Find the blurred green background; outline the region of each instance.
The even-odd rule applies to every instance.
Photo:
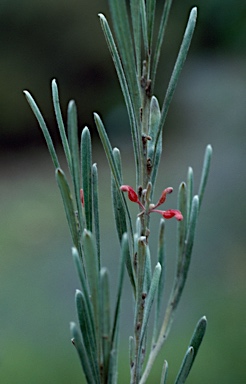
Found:
[[[54,170],[43,139],[36,122],[22,94],[23,88],[31,91],[44,114],[55,141],[59,143],[51,103],[50,80],[55,77],[59,83],[62,107],[65,115],[67,102],[73,97],[77,102],[80,127],[88,125],[92,133],[94,149],[93,155],[99,170],[103,263],[110,268],[113,302],[118,268],[119,250],[112,216],[108,167],[98,139],[91,114],[95,110],[102,115],[113,145],[122,149],[125,183],[134,185],[128,123],[115,72],[101,31],[97,13],[102,12],[109,16],[106,0],[45,0],[41,2],[26,0],[1,0],[0,5],[0,112],[1,179],[0,264],[0,382],[4,384],[40,383],[84,383],[78,358],[70,341],[69,321],[76,320],[74,305],[74,292],[79,285],[70,253],[71,242],[54,176]],[[171,208],[176,206],[175,196],[179,183],[185,178],[188,165],[193,167],[198,186],[205,146],[210,142],[214,150],[211,173],[200,217],[190,274],[171,334],[149,382],[159,382],[160,363],[166,357],[170,366],[169,382],[172,382],[185,351],[197,320],[205,314],[208,319],[208,330],[188,383],[244,383],[246,378],[245,353],[246,326],[245,293],[246,246],[245,233],[245,202],[246,180],[245,174],[246,104],[246,3],[240,0],[197,0],[199,14],[197,30],[173,102],[164,131],[164,150],[156,196],[166,187],[173,186],[176,191],[168,200]],[[175,0],[173,6],[159,69],[156,93],[161,102],[174,63],[189,11],[195,2]],[[119,383],[128,383],[127,339],[132,330],[132,308],[129,283],[126,277],[123,302]],[[173,273],[175,222],[168,222],[168,262],[167,297]],[[153,217],[153,246],[159,219]]]

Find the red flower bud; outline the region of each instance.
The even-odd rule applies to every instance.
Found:
[[[156,212],[160,214],[166,219],[170,219],[174,217],[179,221],[183,220],[183,216],[182,214],[179,210],[171,209],[165,211],[157,210],[154,209],[150,211],[152,212]]]
[[[174,217],[179,221],[183,220],[183,216],[181,212],[179,210],[171,209],[170,210],[164,211],[163,210],[163,214],[162,214],[164,218],[169,219],[173,217]]]
[[[126,192],[128,192],[128,196],[129,200],[133,201],[131,202],[135,202],[137,203],[139,201],[138,196],[134,189],[131,187],[127,185],[123,185],[120,187],[121,191]]]
[[[156,206],[157,207],[165,202],[166,198],[166,195],[171,193],[173,192],[173,188],[171,187],[169,187],[167,188],[163,191],[159,200]]]
[[[139,200],[137,193],[135,191],[131,186],[127,185],[122,185],[120,188],[120,190],[124,192],[128,192],[128,196],[129,200],[138,204],[144,209],[145,209],[143,205]]]
[[[80,189],[80,198],[82,206],[84,207],[84,194],[83,189]]]

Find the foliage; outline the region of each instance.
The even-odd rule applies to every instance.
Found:
[[[197,220],[209,171],[212,150],[209,144],[206,149],[198,194],[193,195],[193,168],[188,168],[187,181],[181,183],[178,193],[178,209],[159,210],[159,206],[164,203],[172,188],[165,188],[156,204],[152,204],[162,150],[162,132],[170,104],[192,39],[197,17],[197,8],[192,9],[161,109],[157,99],[153,94],[158,63],[172,1],[165,1],[155,43],[154,41],[156,0],[131,0],[129,11],[124,0],[109,0],[113,24],[113,34],[106,18],[103,14],[99,14],[101,24],[116,70],[128,113],[134,154],[136,175],[136,190],[123,182],[120,150],[112,147],[102,120],[98,114],[94,114],[95,123],[108,161],[112,176],[112,199],[116,226],[119,239],[121,256],[116,301],[111,319],[109,278],[107,269],[101,265],[100,243],[98,177],[97,165],[93,164],[91,138],[89,129],[84,127],[79,141],[77,115],[75,102],[71,101],[68,106],[66,131],[61,111],[56,80],[52,80],[52,97],[58,127],[71,179],[71,184],[60,166],[58,157],[45,121],[37,105],[29,92],[25,91],[26,97],[41,127],[56,170],[56,179],[60,190],[73,243],[72,253],[81,283],[81,290],[76,290],[75,301],[78,315],[79,325],[71,323],[72,342],[77,350],[87,383],[117,383],[117,362],[119,346],[119,317],[125,267],[128,273],[132,288],[134,301],[134,335],[129,338],[131,383],[145,383],[155,360],[168,336],[175,312],[183,292],[190,264]],[[163,320],[160,316],[165,276],[165,219],[177,218],[177,264],[173,286]],[[175,384],[184,383],[192,366],[206,329],[207,320],[203,316],[198,322],[177,376]],[[156,264],[152,272],[152,265],[154,259],[149,249],[150,217],[152,213],[161,214],[158,243],[156,247]],[[130,201],[138,204],[140,210],[134,226],[124,193],[126,192]],[[155,302],[154,321],[150,343],[148,343],[147,329],[154,302]],[[167,382],[168,364],[164,360],[160,383]]]

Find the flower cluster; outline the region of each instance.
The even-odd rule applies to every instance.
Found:
[[[127,192],[129,200],[138,204],[143,210],[140,214],[140,215],[145,212],[148,214],[155,212],[161,214],[165,219],[169,219],[174,217],[179,221],[180,221],[184,218],[183,217],[182,213],[178,210],[174,209],[169,209],[164,211],[157,209],[155,209],[165,202],[167,194],[168,194],[172,193],[173,189],[172,187],[167,188],[163,191],[157,204],[149,204],[149,206],[147,209],[147,213],[145,207],[140,201],[136,192],[131,186],[127,185],[123,185],[119,188],[124,192]]]

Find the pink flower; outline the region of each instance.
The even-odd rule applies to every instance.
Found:
[[[156,205],[152,204],[150,204],[147,212],[149,215],[150,213],[155,212],[161,214],[165,219],[169,219],[174,217],[179,221],[183,220],[183,216],[181,212],[180,211],[175,209],[171,209],[164,211],[156,209],[159,206],[165,202],[167,194],[168,194],[172,193],[173,189],[174,188],[168,187],[162,193],[160,198]],[[143,208],[143,210],[139,215],[143,214],[146,210],[144,206],[139,200],[138,196],[134,189],[131,186],[127,185],[123,185],[119,188],[124,192],[128,192],[128,196],[129,200],[138,204]]]

